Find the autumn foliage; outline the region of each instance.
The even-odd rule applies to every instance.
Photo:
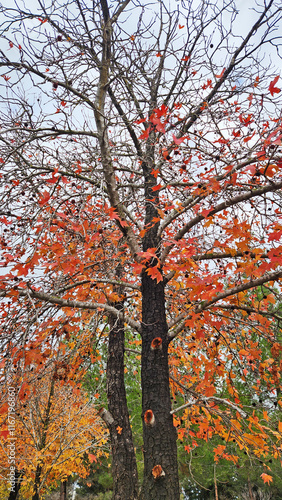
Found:
[[[87,477],[89,473],[89,465],[93,460],[98,461],[100,456],[104,454],[107,436],[95,409],[94,404],[89,401],[77,383],[74,385],[67,375],[70,371],[67,364],[62,361],[51,360],[49,353],[48,360],[48,366],[35,373],[35,363],[21,375],[15,372],[2,394],[1,415],[1,447],[2,451],[1,468],[1,477],[7,477],[11,463],[9,445],[15,443],[16,451],[14,465],[20,474],[21,490],[21,495],[28,499],[32,498],[36,490],[41,497],[48,487],[53,486],[59,481],[67,480],[68,476],[76,474],[82,477]],[[21,388],[16,394],[14,411],[9,413],[11,388],[15,387]],[[5,481],[1,486],[5,488]]]
[[[12,372],[19,378],[20,431],[26,432],[22,455],[30,456],[32,445],[36,451],[30,463],[19,457],[19,466],[33,479],[44,449],[32,442],[26,409],[41,394],[43,412],[51,385],[57,397],[53,409],[57,422],[49,425],[50,440],[43,445],[51,456],[40,466],[47,484],[67,475],[66,469],[86,475],[86,469],[80,458],[73,458],[67,447],[53,464],[60,425],[72,436],[74,449],[86,448],[90,434],[102,440],[105,434],[79,388],[93,364],[101,376],[106,369],[109,412],[99,411],[109,429],[113,458],[114,498],[137,498],[137,472],[124,384],[124,334],[130,337],[128,355],[141,356],[144,474],[141,500],[179,499],[176,440],[182,441],[191,460],[200,443],[218,436],[222,442],[214,448],[214,459],[239,463],[238,448],[261,465],[261,479],[270,484],[272,477],[268,463],[271,457],[281,461],[282,424],[275,411],[281,407],[281,258],[282,214],[281,210],[282,166],[281,82],[279,74],[264,70],[255,55],[271,34],[270,22],[279,24],[281,14],[279,4],[272,0],[262,4],[247,36],[232,41],[232,16],[226,6],[208,1],[204,11],[192,2],[169,14],[165,2],[156,2],[153,26],[143,16],[143,6],[139,2],[133,14],[130,0],[109,7],[106,0],[97,1],[93,10],[77,1],[62,12],[59,4],[49,8],[41,5],[41,14],[7,11],[2,33],[10,52],[1,51],[6,110],[1,130],[1,292],[1,374],[4,385]],[[32,106],[16,87],[22,80],[26,86],[32,84],[36,98]],[[78,417],[80,404],[87,409],[79,421],[84,433],[78,442],[72,422]],[[31,22],[37,40],[19,35],[24,22]],[[108,340],[108,367],[101,358],[100,346]],[[216,51],[209,26],[220,33]],[[222,12],[228,17],[229,31],[220,22]],[[0,413],[5,432],[5,400]],[[125,477],[118,472],[118,463],[124,464]],[[13,33],[6,29],[12,17]],[[132,16],[131,26],[126,20],[126,15]],[[53,359],[54,348],[58,354],[57,361]]]

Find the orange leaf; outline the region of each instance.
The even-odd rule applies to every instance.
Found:
[[[122,433],[122,427],[118,426],[116,429],[119,435],[120,434]]]
[[[89,453],[88,456],[90,462],[93,463],[93,462],[97,463],[97,459],[95,455]]]
[[[220,75],[215,75],[217,79],[218,78],[222,78],[222,77],[224,73],[226,68],[223,68],[223,69]]]
[[[254,87],[257,87],[259,82],[259,77],[257,76],[255,80]]]
[[[131,266],[136,274],[140,274],[142,271],[144,267],[144,265],[137,263],[132,263]],[[144,237],[142,236],[144,235],[140,234],[141,237]]]
[[[161,275],[160,271],[159,271],[157,266],[153,266],[155,267],[150,267],[147,271],[147,273],[152,279],[156,279],[158,283],[163,280],[162,273]]]
[[[263,479],[264,483],[266,483],[267,481],[268,484],[273,481],[273,480],[272,476],[269,475],[265,473],[262,473],[260,477]]]

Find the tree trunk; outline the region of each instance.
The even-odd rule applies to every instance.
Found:
[[[254,500],[254,497],[252,487],[249,476],[248,477],[248,482],[249,496],[249,500]]]
[[[16,468],[15,473],[15,484],[13,490],[11,488],[10,493],[8,499],[9,500],[17,500],[19,491],[21,486],[21,479],[22,475]]]
[[[45,416],[43,421],[42,436],[41,435],[40,451],[42,451],[46,444],[47,431],[49,426],[50,420],[50,413],[52,405],[52,399],[54,395],[54,391],[55,383],[53,378],[51,382],[49,393],[48,402],[46,409]],[[41,481],[42,466],[38,464],[36,468],[34,484],[33,495],[32,500],[40,500],[39,493],[39,489]]]
[[[124,381],[124,327],[123,320],[109,317],[110,329],[108,349],[107,374],[107,387],[108,407],[110,414],[107,419],[110,435],[112,455],[113,495],[113,500],[136,500],[138,497],[138,482],[137,467],[132,434],[127,406],[126,393]],[[122,304],[118,304],[118,308],[122,311]]]
[[[41,474],[42,470],[41,466],[37,465],[36,471],[35,473],[35,477],[33,493],[32,500],[40,500],[38,489],[40,484]]]
[[[214,478],[215,494],[215,500],[218,500],[218,490],[217,486],[216,471],[216,464],[214,464]]]
[[[142,293],[143,297],[142,314],[142,392],[143,396],[142,405],[144,448],[144,479],[141,500],[179,500],[179,487],[176,438],[177,434],[173,424],[173,418],[170,413],[171,409],[168,360],[168,342],[165,306],[164,284],[151,279],[145,271],[142,278]]]
[[[67,481],[61,481],[60,488],[60,499],[58,500],[67,500]]]

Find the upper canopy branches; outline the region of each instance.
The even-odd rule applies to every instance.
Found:
[[[241,14],[233,2],[181,2],[173,13],[164,2],[149,3],[125,1],[109,5],[106,0],[94,2],[91,8],[80,0],[65,4],[40,2],[35,9],[2,7],[0,64],[2,71],[1,173],[2,177],[1,207],[3,263],[9,269],[1,284],[7,295],[18,279],[21,293],[61,305],[69,301],[76,306],[89,303],[89,310],[100,304],[106,311],[109,300],[113,305],[116,266],[121,262],[124,268],[122,283],[128,294],[125,306],[129,324],[139,330],[139,275],[143,268],[154,280],[163,281],[170,290],[186,290],[196,312],[201,304],[215,304],[225,289],[237,291],[261,279],[265,284],[271,272],[280,277],[281,193],[281,129],[279,76],[262,54],[274,45],[279,55],[279,41],[275,33],[281,18],[281,5],[273,0],[263,3],[252,11],[252,26],[239,25]],[[175,317],[174,306],[168,314]]]

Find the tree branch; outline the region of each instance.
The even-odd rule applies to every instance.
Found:
[[[74,300],[64,299],[55,295],[48,294],[44,292],[40,292],[36,291],[29,287],[29,290],[17,290],[18,295],[21,297],[26,297],[30,296],[44,302],[56,305],[63,308],[65,307],[72,308],[84,309],[89,310],[103,310],[107,313],[112,314],[117,318],[123,318],[126,323],[135,330],[140,333],[141,331],[141,327],[139,323],[128,317],[124,317],[122,312],[107,304],[95,303]],[[3,289],[0,293],[0,297],[10,297],[9,291]]]
[[[212,305],[221,300],[244,291],[251,289],[264,284],[271,281],[275,281],[282,277],[282,271],[277,271],[264,276],[263,276],[255,280],[253,280],[220,293],[210,300],[202,302],[202,304],[196,306],[194,310],[195,314],[198,314],[204,310],[208,309]],[[185,327],[185,321],[192,316],[185,316],[182,312],[174,321],[169,324],[169,329],[170,329],[181,321],[181,324],[174,330],[169,334],[169,339],[171,340],[177,336]],[[184,322],[182,320],[185,318]]]
[[[228,208],[239,204],[239,203],[247,201],[251,199],[269,192],[273,192],[277,191],[282,188],[282,182],[274,183],[273,181],[272,183],[260,188],[251,191],[247,193],[241,194],[234,197],[221,203],[216,207],[209,213],[208,217],[200,214],[195,217],[189,221],[189,223],[185,224],[182,229],[178,231],[174,238],[175,241],[179,241],[186,234],[196,225],[203,220],[206,219]],[[161,258],[161,262],[163,263],[173,247],[176,245],[172,244],[166,247],[163,252]]]

